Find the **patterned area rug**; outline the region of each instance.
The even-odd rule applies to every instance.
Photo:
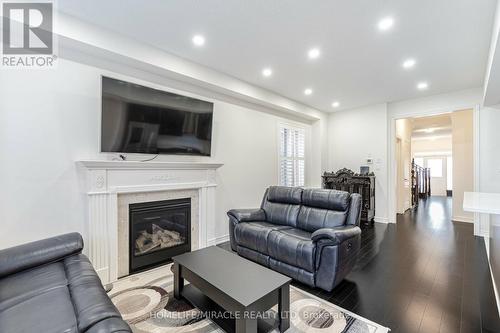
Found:
[[[109,294],[113,302],[135,333],[201,333],[224,332],[210,320],[204,317],[203,313],[185,301],[178,301],[173,298],[173,275],[169,265],[121,279],[113,284]],[[387,333],[388,329],[347,311],[296,288],[291,286],[290,295],[290,329],[286,332],[329,333]],[[279,332],[276,328],[276,316],[277,306],[262,316],[263,328],[264,332]]]

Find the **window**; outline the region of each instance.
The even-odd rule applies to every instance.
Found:
[[[305,129],[282,124],[279,129],[279,143],[280,147],[279,152],[279,184],[283,186],[304,186],[305,164]]]
[[[443,177],[443,159],[439,158],[440,159],[428,159],[427,162],[427,167],[430,168],[431,176],[432,177]]]

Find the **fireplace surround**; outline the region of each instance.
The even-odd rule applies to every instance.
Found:
[[[171,190],[148,192],[120,193],[117,198],[118,239],[117,268],[118,279],[119,278],[132,274],[130,264],[131,260],[130,255],[130,243],[131,245],[130,232],[131,221],[130,218],[130,208],[138,204],[144,204],[167,201],[175,201],[181,199],[190,199],[190,246],[191,250],[195,250],[201,248],[200,243],[200,209],[203,209],[200,205],[200,191],[197,189],[180,189],[178,190]]]
[[[86,253],[104,284],[115,281],[120,277],[130,274],[128,245],[129,247],[129,218],[128,205],[137,203],[187,198],[191,198],[191,250],[215,244],[215,222],[216,170],[223,164],[202,162],[161,162],[153,161],[147,162],[127,161],[91,160],[76,161],[83,180],[83,191],[87,197],[87,212],[84,236],[86,244]]]

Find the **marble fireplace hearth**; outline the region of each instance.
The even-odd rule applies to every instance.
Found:
[[[78,161],[85,178],[86,187],[85,191],[88,199],[88,211],[85,237],[87,254],[103,283],[109,283],[129,274],[129,204],[187,198],[191,198],[191,250],[206,247],[209,243],[207,238],[208,230],[213,230],[215,221],[215,204],[216,170],[223,164],[195,162],[146,162],[124,161]]]

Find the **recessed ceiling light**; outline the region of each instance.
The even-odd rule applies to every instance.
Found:
[[[194,35],[192,39],[193,44],[197,46],[203,46],[205,43],[205,38],[201,35]]]
[[[331,104],[333,108],[336,108],[340,106],[340,103],[337,101],[336,101]]]
[[[313,91],[311,90],[313,89],[308,88],[304,90],[304,94],[307,95],[311,95]]]
[[[412,58],[408,58],[410,59],[407,59],[403,62],[402,67],[406,69],[410,69],[414,67],[416,63],[416,60]]]
[[[315,59],[319,57],[321,52],[320,51],[318,48],[313,48],[308,51],[308,57],[311,59]]]
[[[269,77],[271,76],[273,72],[271,68],[264,68],[262,71],[262,75],[265,77]]]
[[[394,19],[391,17],[385,17],[378,22],[378,29],[381,31],[386,31],[393,27],[394,23]]]
[[[427,82],[419,82],[417,85],[417,89],[420,90],[424,90],[428,89],[428,85],[429,86]]]
[[[425,131],[423,132],[429,133],[433,133],[434,132],[434,128],[428,128],[423,130]]]

